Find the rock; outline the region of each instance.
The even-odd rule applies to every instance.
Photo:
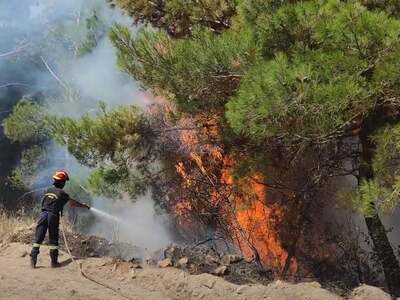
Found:
[[[116,262],[113,266],[113,267],[111,271],[111,272],[115,272],[118,266]]]
[[[219,259],[211,255],[207,254],[205,257],[205,260],[206,264],[211,265],[215,264],[219,262]]]
[[[130,268],[133,269],[142,269],[142,266],[138,263],[131,263]]]
[[[214,288],[214,287],[216,283],[216,281],[212,279],[208,280],[201,284],[204,286],[210,289]]]
[[[181,282],[177,285],[176,290],[178,293],[183,292],[185,291],[186,287],[185,283],[183,282]]]
[[[27,256],[28,254],[29,253],[25,250],[20,253],[20,257],[23,258]]]
[[[178,247],[172,246],[170,246],[164,250],[164,258],[166,258],[177,259],[177,258],[182,256],[182,249]]]
[[[73,289],[72,288],[69,292],[70,295],[73,296],[77,294],[77,291]]]
[[[227,266],[220,266],[216,268],[212,273],[218,276],[222,276],[228,274],[229,272],[229,270]]]
[[[164,268],[168,267],[173,266],[172,260],[171,258],[167,258],[158,262],[158,265],[160,268]]]
[[[177,266],[182,268],[186,268],[189,260],[188,259],[187,257],[183,257],[179,259],[177,265]]]
[[[391,300],[391,296],[380,289],[376,287],[365,285],[363,285],[353,290],[349,298],[349,300]]]
[[[244,293],[248,288],[248,286],[240,286],[240,287],[236,289],[236,293],[240,295]]]
[[[316,288],[322,288],[321,284],[318,282],[314,281],[312,282],[304,283],[304,285],[305,285]]]
[[[232,264],[237,263],[243,260],[243,258],[237,255],[227,254],[222,257],[221,262],[222,265],[228,266]]]

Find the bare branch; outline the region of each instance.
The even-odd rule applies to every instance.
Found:
[[[67,91],[69,91],[69,89],[67,85],[60,79],[50,67],[46,60],[45,60],[43,56],[40,56],[41,59],[47,69],[54,79]]]
[[[8,83],[0,85],[0,88],[4,88],[12,86],[23,86],[27,87],[31,86],[29,84],[19,83],[15,82],[17,83]]]
[[[27,44],[22,46],[21,46],[14,50],[4,53],[0,53],[0,58],[2,58],[10,56],[17,54],[21,52],[30,45]]]

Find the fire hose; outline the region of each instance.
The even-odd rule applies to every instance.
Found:
[[[112,291],[118,295],[124,298],[129,300],[133,300],[133,299],[123,294],[117,289],[104,283],[100,282],[95,279],[92,278],[86,274],[83,270],[82,262],[78,262],[74,259],[69,247],[64,228],[65,227],[64,225],[63,218],[60,218],[61,228],[63,238],[66,249],[72,262],[78,266],[78,270],[81,275],[86,279],[96,284],[106,288]]]

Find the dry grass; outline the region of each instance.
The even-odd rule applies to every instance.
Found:
[[[25,227],[27,227],[33,224],[34,220],[30,217],[25,216],[23,211],[18,212],[14,215],[4,212],[6,211],[0,210],[0,242],[7,241],[12,234],[21,229]]]

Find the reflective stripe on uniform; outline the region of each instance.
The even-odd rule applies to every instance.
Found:
[[[48,246],[49,250],[57,250],[58,248],[59,247],[54,245],[50,245]]]
[[[33,248],[39,248],[40,246],[41,245],[37,243],[33,243]]]
[[[58,198],[56,194],[52,193],[47,193],[44,195],[52,200],[57,200]]]

